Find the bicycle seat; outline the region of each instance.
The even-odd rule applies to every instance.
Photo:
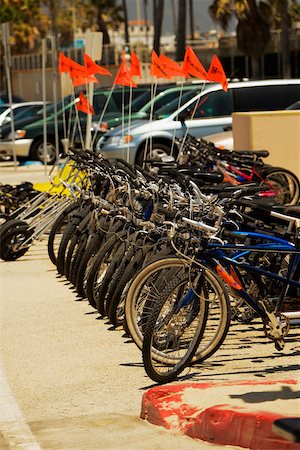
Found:
[[[300,205],[294,205],[292,206],[288,206],[284,208],[284,213],[294,217],[300,218]]]
[[[223,174],[219,172],[202,172],[195,170],[192,169],[194,168],[187,169],[181,169],[178,171],[182,174],[187,175],[198,181],[202,181],[204,183],[213,183],[211,184],[217,183],[217,184],[222,182],[224,178]]]
[[[258,157],[265,158],[269,156],[269,151],[267,150],[234,150],[234,152],[239,153],[246,155],[254,155]]]

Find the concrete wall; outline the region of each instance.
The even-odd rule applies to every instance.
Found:
[[[270,155],[265,161],[270,164],[288,169],[296,174],[300,179],[300,110],[293,111],[275,111],[265,112],[233,113],[233,127],[234,149],[241,149],[260,150],[265,149],[269,150]]]

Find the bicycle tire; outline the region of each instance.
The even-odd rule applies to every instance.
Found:
[[[273,181],[275,184],[275,188],[279,189],[279,193],[276,197],[277,204],[282,205],[287,204],[292,205],[296,204],[299,200],[300,196],[300,184],[299,180],[296,175],[292,172],[286,169],[278,167],[266,167],[262,172],[264,179],[268,182]]]
[[[87,278],[86,289],[87,294],[87,298],[90,304],[93,308],[98,309],[97,298],[96,299],[97,293],[97,284],[99,281],[99,277],[101,270],[101,264],[103,259],[109,251],[110,252],[118,239],[116,234],[109,237],[110,238],[101,246],[94,259]],[[124,231],[124,237],[127,231]]]
[[[112,280],[107,293],[108,300],[108,310],[107,312],[109,320],[115,327],[121,326],[123,324],[125,317],[125,310],[122,315],[118,309],[123,304],[123,310],[125,306],[125,300],[123,297],[123,293],[127,285],[141,267],[145,259],[148,250],[152,249],[153,244],[144,245],[142,248],[138,248],[136,252],[135,243],[133,245],[119,267]]]
[[[182,271],[190,271],[190,264],[184,259],[173,256],[162,257],[158,258],[140,270],[130,284],[127,292],[125,304],[125,310],[126,326],[133,340],[138,347],[142,349],[143,336],[148,319],[155,305],[159,300],[160,293],[173,277],[178,277]],[[230,324],[231,316],[231,312],[229,296],[226,288],[223,282],[218,275],[205,268],[208,274],[207,276],[211,283],[213,288],[216,293],[215,304],[211,309],[208,319],[208,324],[210,328],[210,335],[205,334],[202,342],[196,353],[193,362],[204,360],[212,355],[220,346],[223,342],[227,334]],[[197,265],[198,271],[203,266]],[[159,285],[154,285],[157,280]]]
[[[207,305],[199,299],[199,313],[193,313],[194,302],[191,307],[180,308],[177,312],[176,307],[176,296],[175,291],[181,287],[182,281],[185,285],[187,279],[185,274],[182,275],[172,280],[165,288],[162,292],[159,300],[155,305],[149,318],[146,327],[143,341],[142,352],[143,362],[146,373],[152,380],[161,384],[173,381],[190,363],[202,338],[205,329]]]
[[[74,279],[73,275],[74,271],[74,266],[76,259],[78,255],[78,250],[84,245],[84,241],[86,238],[85,231],[87,228],[91,215],[89,211],[85,216],[81,218],[75,229],[67,248],[64,265],[64,274],[69,281],[74,283]]]
[[[6,232],[1,235],[0,250],[0,258],[5,261],[14,261],[22,256],[29,250],[31,241],[29,241],[26,247],[19,250],[16,250],[14,247],[19,243],[21,243],[29,238],[32,234],[32,230],[30,230],[28,224],[20,225],[13,228],[9,228]]]
[[[102,236],[98,231],[92,235],[81,259],[76,276],[76,280],[75,285],[77,294],[83,298],[86,298],[86,293],[84,288],[84,284],[86,279],[86,271],[88,270],[93,258],[96,254],[99,249],[101,244]]]
[[[69,214],[79,206],[76,204],[72,204],[67,206],[57,218],[53,224],[50,231],[48,238],[48,245],[47,243],[48,254],[51,261],[56,267],[57,264],[57,257],[59,245],[57,242],[57,235],[61,233],[63,226],[67,223]],[[61,235],[60,240],[63,239]],[[55,249],[57,246],[57,252]]]

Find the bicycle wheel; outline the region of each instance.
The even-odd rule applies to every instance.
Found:
[[[59,245],[61,241],[64,231],[69,221],[69,214],[79,206],[76,204],[72,204],[67,206],[57,218],[51,228],[48,239],[48,254],[51,261],[54,265],[57,265],[57,258]]]
[[[90,304],[102,314],[103,311],[104,299],[98,297],[98,289],[105,275],[107,269],[111,260],[113,253],[117,250],[119,237],[124,238],[128,232],[124,231],[113,235],[101,246],[94,259],[91,267],[88,274],[87,278],[86,287],[87,297]]]
[[[147,374],[153,381],[160,383],[164,383],[172,381],[178,376],[191,361],[204,332],[207,317],[208,303],[204,301],[202,295],[194,295],[196,291],[192,291],[192,295],[190,295],[190,286],[186,292],[187,275],[183,273],[171,280],[162,292],[148,319],[145,331],[142,349],[144,367]],[[203,274],[200,274],[200,278],[203,278]]]
[[[299,200],[300,194],[300,184],[298,179],[296,175],[289,171],[285,169],[281,168],[267,168],[263,173],[264,181],[260,184],[265,185],[272,185],[270,186],[276,193],[276,203],[279,205],[283,205],[288,204],[292,205],[296,204]]]
[[[126,325],[133,340],[140,349],[142,348],[143,336],[148,321],[154,307],[159,300],[162,292],[173,279],[182,279],[184,275],[188,286],[193,280],[193,276],[196,280],[197,274],[202,266],[197,264],[192,264],[188,261],[174,256],[169,256],[157,259],[141,269],[131,283],[126,296],[125,309]],[[193,359],[193,362],[204,360],[210,356],[220,347],[226,336],[230,325],[231,313],[229,296],[223,282],[216,274],[212,273],[209,269],[205,268],[206,274],[206,288],[207,296],[206,300],[209,304],[208,314],[206,322],[206,329],[198,348]]]
[[[29,239],[32,234],[32,230],[29,229],[29,226],[25,221],[24,224],[20,224],[12,228],[7,229],[7,232],[1,233],[0,252],[0,258],[5,261],[13,261],[19,258],[25,254],[29,250],[31,242]],[[27,242],[26,246],[23,246],[26,240]]]
[[[142,248],[143,240],[138,241],[132,245],[128,251],[128,253],[124,258],[111,281],[107,294],[107,301],[108,317],[111,323],[116,327],[122,325],[125,317],[125,299],[122,294],[127,285],[141,267],[144,261],[147,256],[147,252],[153,247],[153,244],[146,244]]]
[[[97,294],[99,298],[103,299],[103,315],[108,315],[108,312],[111,301],[111,294],[112,296],[111,288],[114,283],[115,275],[121,272],[119,271],[124,272],[126,265],[123,263],[127,260],[126,256],[131,246],[132,242],[135,238],[135,233],[130,234],[132,235],[127,236],[126,240],[121,240],[119,247],[112,258],[110,263],[107,269],[100,286]]]
[[[87,274],[91,267],[94,259],[101,245],[102,238],[104,234],[98,231],[89,237],[89,242],[83,255],[80,262],[76,276],[76,282],[75,284],[78,295],[82,297],[82,298],[86,298],[87,294],[86,292]]]
[[[216,352],[226,337],[230,322],[230,307],[229,298],[224,285],[218,276],[213,273],[206,267],[198,264],[189,264],[188,270],[182,270],[170,281],[160,294],[160,298],[150,313],[146,324],[142,349],[144,366],[147,373],[152,380],[162,383],[171,381],[188,366],[204,360]]]
[[[129,332],[136,345],[141,349],[145,325],[149,314],[151,313],[153,306],[159,299],[161,292],[169,281],[180,271],[184,271],[187,266],[186,262],[174,256],[168,257],[163,257],[156,259],[139,271],[132,281],[127,292],[125,303],[125,315],[126,325]]]

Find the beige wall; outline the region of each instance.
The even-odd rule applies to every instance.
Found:
[[[300,109],[293,111],[275,111],[265,112],[233,113],[233,127],[234,149],[241,149],[260,150],[265,149],[269,150],[270,155],[265,161],[271,165],[283,167],[292,171],[300,178]]]

